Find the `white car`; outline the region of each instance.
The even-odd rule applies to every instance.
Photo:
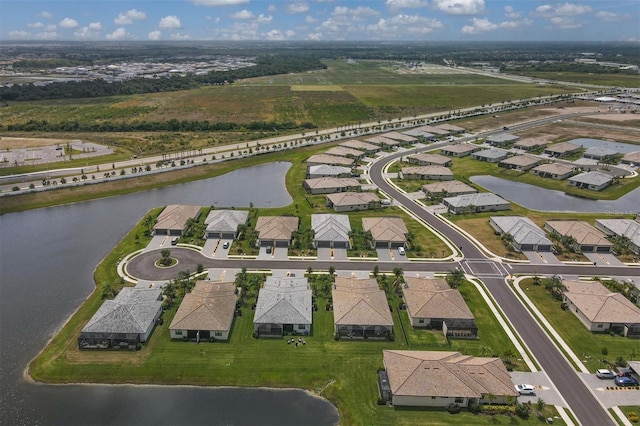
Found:
[[[520,395],[535,395],[535,389],[533,385],[527,384],[519,384],[515,386],[515,388]]]
[[[405,255],[405,251],[404,247],[398,247],[398,251],[399,255],[403,256]]]
[[[616,378],[616,373],[608,369],[598,369],[596,372],[596,376],[601,379],[612,379]]]

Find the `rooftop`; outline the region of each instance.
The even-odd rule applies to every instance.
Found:
[[[612,176],[606,173],[595,171],[591,172],[585,172],[569,178],[570,181],[584,184],[593,185],[599,186],[610,182],[614,179]]]
[[[254,317],[254,323],[295,324],[312,324],[312,293],[310,289],[306,278],[302,277],[267,277],[264,286],[259,291]]]
[[[527,217],[517,216],[492,216],[491,219],[503,232],[511,235],[516,243],[520,244],[553,245],[553,243],[547,238],[546,233]]]
[[[373,240],[378,241],[406,242],[408,231],[401,217],[387,216],[385,217],[366,217],[362,218],[363,230],[371,232]]]
[[[508,155],[508,151],[498,148],[489,148],[491,149],[487,149],[473,153],[472,156],[486,158],[491,159],[502,158]]]
[[[612,293],[599,282],[569,281],[562,281],[567,289],[564,294],[591,322],[600,323],[598,322],[622,324],[636,324],[640,323],[640,309],[636,306],[620,293]]]
[[[452,180],[448,181],[436,182],[427,184],[422,187],[425,192],[437,193],[441,192],[445,192],[453,194],[457,193],[470,192],[476,192],[478,190],[464,183],[459,181]]]
[[[311,189],[319,189],[342,188],[358,188],[361,186],[358,180],[354,178],[323,177],[319,178],[315,178],[307,179],[304,182],[305,186]]]
[[[460,154],[474,151],[477,149],[477,145],[467,144],[462,143],[460,144],[449,145],[441,148],[441,151],[447,152],[451,152]]]
[[[256,223],[255,229],[258,234],[260,239],[269,240],[290,240],[294,231],[298,229],[299,218],[291,216],[260,216]]]
[[[605,237],[607,236],[600,231],[586,222],[571,220],[549,220],[544,224],[562,236],[570,236],[575,239],[576,243],[581,245],[613,246]]]
[[[469,194],[446,198],[443,200],[450,205],[455,207],[474,206],[480,207],[481,206],[485,206],[509,204],[508,201],[495,194],[488,192],[484,192],[486,193]]]
[[[543,173],[547,173],[551,174],[562,175],[568,174],[574,170],[574,167],[563,163],[557,163],[549,163],[540,165],[534,168],[533,170]]]
[[[340,192],[342,193],[328,194],[326,196],[334,205],[339,206],[359,205],[372,203],[379,202],[380,200],[377,195],[371,192]]]
[[[355,149],[357,150],[370,151],[375,151],[379,150],[379,146],[357,140],[349,140],[339,144],[339,146],[342,146]]]
[[[485,140],[490,143],[493,142],[501,143],[502,142],[511,142],[516,141],[520,138],[519,137],[510,133],[500,133],[488,136]]]
[[[618,151],[608,148],[604,146],[597,146],[586,149],[583,155],[585,157],[591,156],[596,157],[609,157],[617,155]]]
[[[549,152],[553,153],[562,154],[570,152],[579,150],[582,146],[567,142],[561,142],[563,143],[558,143],[550,146],[545,149],[545,152]]]
[[[182,230],[185,228],[187,220],[195,217],[200,210],[201,206],[181,205],[167,205],[159,215],[154,229],[161,229]]]
[[[207,226],[207,231],[212,231],[235,232],[239,225],[247,223],[248,216],[248,211],[240,210],[211,210],[205,221],[205,225]]]
[[[336,176],[340,175],[351,174],[351,169],[346,167],[325,164],[315,165],[309,166],[309,175],[331,175]]]
[[[325,152],[325,154],[332,155],[342,156],[344,157],[349,156],[356,157],[360,157],[364,155],[364,152],[354,149],[342,146],[335,146]]]
[[[344,241],[348,242],[351,229],[348,215],[332,214],[311,214],[311,227],[315,234],[314,239],[318,241]]]
[[[408,156],[407,159],[414,159],[419,162],[428,163],[439,165],[443,165],[451,162],[452,160],[448,157],[438,154],[430,154],[421,153]]]
[[[420,175],[443,176],[453,176],[453,172],[446,167],[437,165],[429,165],[427,166],[418,166],[402,167],[401,171],[403,175],[410,175],[415,174]]]
[[[406,286],[403,290],[404,297],[410,317],[415,318],[461,319],[474,319],[474,317],[460,293],[457,289],[450,288],[445,279],[440,278],[434,279],[426,278],[406,277]]]
[[[537,157],[525,155],[515,155],[517,156],[510,157],[503,160],[499,163],[504,164],[518,166],[522,166],[524,167],[533,165],[538,164],[541,160]]]
[[[325,154],[318,154],[310,156],[307,160],[307,163],[326,164],[338,165],[347,166],[351,166],[354,162],[354,160],[349,158],[344,157]]]
[[[184,298],[177,311],[170,325],[169,329],[192,330],[207,330],[226,331],[230,330],[233,321],[236,305],[237,298],[235,284],[231,282],[197,281],[195,286],[190,293],[185,294]]]
[[[336,277],[335,285],[332,291],[334,322],[337,325],[354,325],[371,326],[375,325],[393,327],[393,321],[386,296],[384,290],[380,289],[375,279],[355,279]]]

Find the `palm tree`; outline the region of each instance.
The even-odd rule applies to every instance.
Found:
[[[457,268],[449,272],[445,278],[450,287],[454,289],[458,288],[464,281],[465,277],[465,276],[464,272],[459,268]]]
[[[335,268],[332,266],[330,266],[328,270],[329,274],[329,276],[333,279],[335,272]]]
[[[535,405],[535,408],[538,414],[538,416],[542,416],[546,405],[545,401],[541,398],[538,398]]]
[[[401,286],[402,280],[401,278],[403,274],[403,269],[399,267],[394,267],[393,271],[395,278],[395,279],[393,283],[393,288],[395,292],[399,294],[401,290]]]
[[[376,264],[373,269],[372,273],[374,277],[374,279],[375,277],[376,279],[379,274],[379,266]]]

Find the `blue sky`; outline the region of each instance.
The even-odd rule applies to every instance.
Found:
[[[113,0],[0,0],[0,39],[5,40],[224,40],[336,40],[499,41],[640,41],[640,0],[590,0],[571,2],[556,2],[541,0],[206,0],[141,0],[135,1]]]

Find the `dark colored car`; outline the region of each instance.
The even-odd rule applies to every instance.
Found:
[[[617,386],[622,386],[620,387],[629,386],[638,386],[638,383],[639,384],[637,380],[631,377],[627,377],[623,376],[621,377],[617,377],[614,381]]]

